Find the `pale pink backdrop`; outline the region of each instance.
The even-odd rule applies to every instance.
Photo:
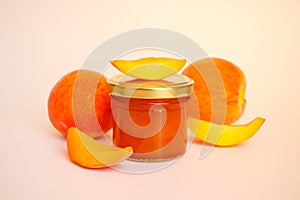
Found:
[[[300,116],[299,94],[300,90],[299,72],[300,40],[300,0],[226,1],[199,1],[187,0],[178,2],[169,0],[133,1],[64,1],[0,1],[0,89],[1,93],[0,116],[1,123],[0,154],[0,199],[37,199],[160,199],[289,199],[293,200],[300,199],[299,183],[300,179],[300,133],[298,128]],[[236,123],[244,123],[260,115],[268,120],[253,138],[240,146],[229,148],[216,148],[205,160],[198,160],[200,144],[193,145],[183,158],[170,167],[151,174],[135,175],[118,172],[111,169],[97,170],[86,170],[71,163],[67,155],[65,140],[50,125],[47,114],[47,100],[50,89],[63,74],[80,67],[89,54],[100,44],[114,35],[134,29],[145,27],[165,28],[179,32],[198,42],[210,56],[226,58],[241,67],[247,78],[247,106],[244,116]]]

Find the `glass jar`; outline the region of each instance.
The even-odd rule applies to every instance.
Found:
[[[131,146],[134,152],[130,159],[132,160],[149,162],[162,161],[173,159],[185,153],[187,141],[186,104],[190,96],[193,81],[187,77],[182,75],[175,75],[162,80],[147,80],[135,79],[125,75],[117,75],[108,80],[112,99],[113,125],[113,142],[116,146],[123,147]]]

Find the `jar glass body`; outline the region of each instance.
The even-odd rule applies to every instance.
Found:
[[[123,147],[131,146],[133,148],[134,152],[130,159],[140,161],[162,161],[172,159],[184,154],[186,149],[187,139],[186,104],[189,99],[189,97],[155,99],[131,98],[112,95],[112,110],[114,118],[113,123],[113,142],[116,146]]]

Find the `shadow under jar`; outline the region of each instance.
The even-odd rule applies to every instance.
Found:
[[[130,159],[131,160],[149,162],[155,162],[173,159],[184,154],[186,150],[187,139],[186,104],[190,97],[193,81],[187,77],[182,75],[176,75],[160,80],[147,80],[137,79],[124,75],[117,75],[108,80],[112,101],[113,123],[113,142],[116,146],[123,147],[131,146],[134,152]]]

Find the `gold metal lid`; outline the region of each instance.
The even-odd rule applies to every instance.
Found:
[[[130,76],[126,75],[118,75],[108,79],[108,83],[110,87],[110,91],[111,95],[133,98],[152,99],[178,98],[182,97],[186,97],[190,96],[192,86],[194,82],[193,80],[183,75],[176,74],[161,80],[150,80],[136,79]]]

